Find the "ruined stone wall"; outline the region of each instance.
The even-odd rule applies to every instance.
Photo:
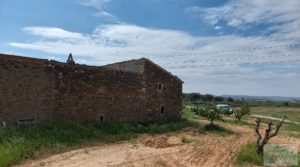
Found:
[[[68,121],[83,122],[91,121],[108,122],[118,122],[145,121],[146,115],[144,106],[145,98],[142,86],[141,75],[136,73],[131,73],[115,70],[84,66],[75,66],[63,65],[61,66],[56,66],[55,70],[56,76],[56,89],[59,93],[57,95],[55,113],[54,112],[55,121],[62,122]]]
[[[52,92],[53,84],[51,76],[51,71],[47,71],[44,67],[45,63],[40,63],[24,62],[2,59],[0,57],[0,121],[4,121],[10,124],[15,123],[19,119],[34,118],[32,117],[36,116],[38,120],[45,121],[51,119],[52,100],[53,96]]]
[[[141,61],[126,62],[123,66],[112,65],[111,69],[104,67],[96,67],[81,65],[70,65],[53,61],[26,58],[24,62],[22,57],[14,57],[19,60],[4,59],[0,57],[0,121],[4,121],[10,124],[16,123],[16,120],[37,117],[38,121],[43,122],[49,121],[60,122],[141,122],[158,119],[180,119],[182,87],[182,83],[163,69],[145,59]],[[162,89],[158,90],[158,84],[161,84]],[[163,105],[164,113],[160,112]]]
[[[105,67],[112,69],[125,71],[129,72],[142,73],[144,72],[144,62],[146,62],[142,59],[139,61],[127,61],[114,64],[112,64],[104,66]]]
[[[181,118],[182,100],[182,82],[176,79],[167,72],[156,65],[148,62],[145,62],[145,70],[144,74],[145,76],[146,98],[147,103],[146,105],[147,111],[152,119],[175,120]],[[163,112],[161,111],[162,107],[165,108]],[[160,84],[161,89],[158,88]]]

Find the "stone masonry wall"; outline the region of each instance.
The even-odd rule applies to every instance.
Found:
[[[41,122],[118,122],[143,122],[151,120],[164,119],[172,120],[180,118],[182,87],[182,82],[158,66],[145,59],[138,61],[130,61],[126,62],[121,65],[110,65],[102,67],[97,67],[82,65],[71,65],[54,61],[50,61],[30,58],[14,57],[17,60],[6,59],[0,56],[0,121],[4,121],[10,124],[15,124],[17,120],[35,117]],[[164,112],[160,112],[163,105]],[[158,90],[158,84],[162,86]]]
[[[0,59],[0,121],[4,121],[8,123],[15,123],[16,120],[20,119],[33,118],[35,115],[39,120],[44,121],[48,120],[51,116],[51,114],[52,92],[53,85],[51,81],[51,75],[48,75],[48,71],[44,70],[44,63],[39,63],[23,62],[8,60]]]
[[[182,82],[176,79],[167,72],[156,65],[146,61],[145,66],[145,77],[146,97],[147,101],[146,106],[147,111],[152,119],[175,120],[181,118],[182,100]],[[164,108],[164,112],[161,111],[162,107]],[[161,88],[159,90],[159,83]]]
[[[144,111],[144,103],[145,101],[144,92],[142,88],[141,75],[136,73],[131,73],[109,69],[83,66],[77,66],[64,65],[60,66],[56,66],[55,70],[56,76],[56,89],[59,93],[56,98],[55,121],[61,122],[66,121],[86,122],[89,121],[112,122],[119,122],[142,121],[146,120],[146,115]]]
[[[125,71],[129,72],[142,73],[144,72],[144,62],[146,61],[142,60],[136,61],[128,60],[130,61],[119,62],[121,63],[110,64],[103,67],[106,67],[112,69]]]

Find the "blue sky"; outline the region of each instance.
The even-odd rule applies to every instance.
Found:
[[[5,53],[65,61],[69,52],[73,53],[75,60],[79,63],[94,65],[102,65],[113,62],[145,57],[150,59],[184,80],[184,92],[195,92],[216,94],[255,95],[300,96],[300,19],[299,0],[282,1],[278,0],[228,0],[224,1],[218,0],[80,0],[53,0],[49,1],[31,0],[0,0],[0,52]]]

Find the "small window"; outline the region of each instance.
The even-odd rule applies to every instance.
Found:
[[[158,85],[158,90],[161,91],[162,89],[162,84],[160,82]]]
[[[160,109],[161,114],[164,114],[165,112],[165,107],[163,106],[161,106]]]
[[[104,121],[104,117],[102,116],[100,116],[99,119],[100,122],[103,122]]]

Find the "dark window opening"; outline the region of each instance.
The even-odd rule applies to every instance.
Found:
[[[162,90],[162,84],[160,82],[158,85],[158,90]]]
[[[102,116],[101,115],[99,119],[101,123],[102,122],[104,121],[104,117]]]
[[[163,106],[161,106],[160,109],[161,114],[164,114],[165,112],[165,107]]]

